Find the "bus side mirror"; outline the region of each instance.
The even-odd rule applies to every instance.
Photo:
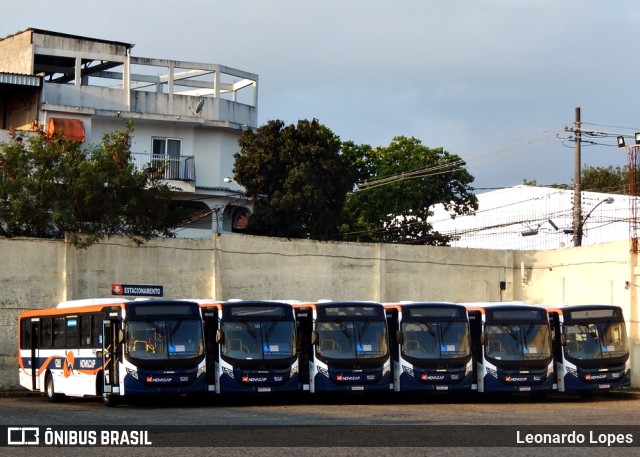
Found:
[[[314,345],[318,342],[318,333],[317,331],[313,331],[311,334],[311,344]]]
[[[404,340],[403,334],[401,331],[397,331],[396,334],[396,339],[398,344],[401,345],[403,344]]]
[[[487,341],[486,333],[484,332],[482,332],[480,336],[480,341],[481,345],[485,345]]]
[[[220,344],[224,344],[224,333],[222,330],[218,329],[216,331],[216,342]]]
[[[560,337],[560,342],[563,347],[567,345],[567,341],[566,334],[561,334]]]

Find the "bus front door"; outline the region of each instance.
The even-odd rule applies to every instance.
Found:
[[[39,364],[38,360],[39,344],[39,333],[40,323],[39,318],[31,320],[29,324],[30,326],[30,345],[31,349],[30,354],[31,378],[33,391],[39,390]]]
[[[115,398],[120,392],[118,371],[119,353],[119,330],[118,321],[112,320],[103,320],[102,354],[103,377],[102,396],[103,401],[106,406],[113,406],[115,403]]]

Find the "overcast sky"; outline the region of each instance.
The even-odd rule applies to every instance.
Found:
[[[259,125],[276,118],[292,124],[301,119],[317,118],[343,140],[384,147],[397,135],[417,137],[425,146],[441,148],[466,160],[476,188],[512,186],[534,178],[540,184],[573,183],[573,143],[562,142],[555,132],[573,124],[575,108],[580,107],[584,129],[631,136],[640,129],[640,58],[640,2],[629,0],[393,0],[324,0],[315,2],[300,0],[185,0],[181,2],[150,0],[57,1],[1,0],[0,36],[4,37],[30,27],[134,44],[132,55],[219,64],[259,74]],[[582,164],[591,166],[626,165],[626,152],[614,146],[615,138],[597,138],[598,145],[582,147]]]

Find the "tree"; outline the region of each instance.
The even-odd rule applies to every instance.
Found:
[[[49,136],[41,128],[29,134],[12,131],[8,142],[0,142],[0,235],[7,237],[24,236],[62,239],[67,234],[69,241],[76,247],[85,248],[107,237],[119,234],[128,236],[138,244],[155,236],[173,236],[171,230],[179,225],[184,212],[171,204],[171,188],[163,183],[157,169],[136,170],[131,160],[130,143],[133,126],[130,122],[123,131],[106,132],[100,144],[81,149],[79,143],[67,140],[59,135]]]
[[[433,230],[428,218],[433,214],[429,208],[441,202],[452,216],[470,214],[477,208],[477,199],[468,185],[474,180],[465,168],[465,164],[458,156],[450,154],[441,148],[427,148],[417,139],[400,136],[393,139],[389,146],[374,148],[345,143],[343,153],[349,158],[361,184],[356,192],[350,194],[345,205],[345,222],[341,228],[346,240],[404,243],[435,245],[446,245],[451,239]]]
[[[345,195],[351,189],[353,178],[349,164],[341,154],[341,139],[325,126],[315,120],[302,120],[287,126],[281,120],[273,120],[254,131],[246,131],[239,140],[240,152],[235,154],[234,179],[245,188],[248,195],[254,202],[254,210],[249,220],[248,233],[260,235],[295,238],[306,238],[322,240],[332,239],[338,231]]]
[[[581,186],[582,190],[587,191],[618,194],[626,194],[628,187],[627,179],[629,175],[628,171],[628,167],[615,167],[611,166],[605,167],[600,167],[584,166],[581,171]]]
[[[549,187],[559,189],[568,190],[572,187],[566,184],[551,184],[544,187]],[[531,186],[536,187],[540,186],[534,178],[534,180],[530,180],[524,179],[523,181],[523,185]]]
[[[587,165],[581,168],[581,190],[585,191],[606,193],[619,194],[628,194],[629,166],[619,167],[620,166],[596,167]],[[568,190],[573,189],[573,185],[561,184],[553,184],[545,187],[549,187]],[[536,180],[528,180],[524,179],[522,184],[533,186],[539,186]]]

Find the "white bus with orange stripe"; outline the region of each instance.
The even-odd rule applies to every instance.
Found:
[[[29,390],[44,392],[50,402],[59,401],[69,397],[101,396],[106,406],[113,406],[119,397],[134,395],[206,393],[205,370],[205,357],[202,319],[198,303],[175,300],[148,300],[132,301],[121,299],[106,298],[62,302],[54,309],[24,311],[19,317],[18,359],[20,384]]]

